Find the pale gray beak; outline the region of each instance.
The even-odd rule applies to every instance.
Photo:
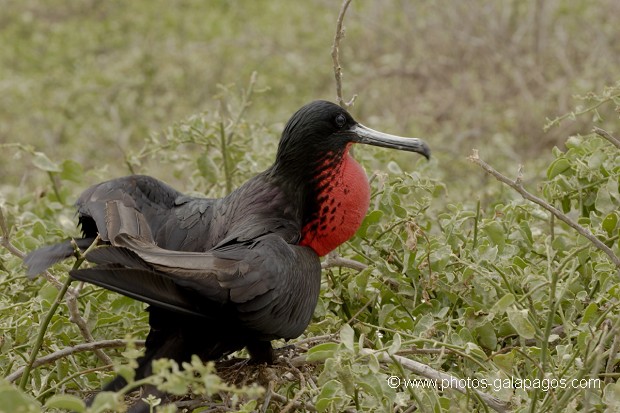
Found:
[[[430,149],[426,142],[417,138],[410,138],[397,136],[377,131],[358,123],[348,130],[359,138],[354,141],[360,143],[389,148],[406,151],[416,152],[422,155],[428,159],[430,158]]]

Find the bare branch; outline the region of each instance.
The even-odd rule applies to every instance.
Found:
[[[325,342],[332,341],[337,337],[337,334],[326,334],[324,335],[308,337],[307,337],[298,341],[294,343],[293,344],[297,347],[313,343],[321,343]]]
[[[89,329],[86,321],[81,315],[79,311],[77,300],[81,290],[83,283],[79,283],[77,288],[70,288],[65,299],[70,315],[69,320],[75,324],[76,324],[81,334],[87,342],[94,342],[94,338]],[[73,239],[72,242],[76,255],[78,259],[77,263],[84,260],[86,253],[98,244],[99,236],[95,239],[83,254]],[[102,349],[94,349],[95,355],[105,364],[113,364],[111,359]]]
[[[466,387],[463,382],[459,378],[443,372],[436,370],[429,366],[407,358],[400,355],[389,355],[383,350],[361,349],[360,353],[365,356],[374,355],[382,362],[387,363],[397,363],[407,370],[415,374],[442,384],[449,383],[450,388],[465,394],[471,391],[475,392],[480,399],[490,407],[498,412],[504,413],[510,411],[509,403],[503,401],[493,396],[476,389]],[[311,364],[321,364],[319,360],[311,362],[306,361],[306,355],[304,354],[287,361],[290,367],[298,367]],[[431,354],[442,353],[447,349],[416,349],[411,352],[416,353]],[[334,337],[328,335],[319,337],[332,341]],[[278,400],[275,392],[271,399]],[[289,401],[282,397],[281,401]]]
[[[95,341],[88,327],[85,319],[81,315],[78,308],[77,299],[78,295],[76,289],[71,289],[67,295],[65,300],[69,311],[70,317],[69,316],[70,321],[76,324],[82,335],[87,342],[88,345]],[[112,364],[112,359],[99,348],[93,349],[96,356],[105,364]]]
[[[592,131],[607,140],[619,149],[620,149],[620,139],[617,138],[602,128],[594,127]]]
[[[295,401],[290,405],[295,409],[302,410],[302,409],[306,411],[313,412],[317,411],[315,407],[312,405],[308,403],[304,403]],[[272,399],[281,403],[285,403],[289,402],[290,404],[289,399],[285,398],[287,397],[282,396],[277,393],[273,393],[271,397]]]
[[[439,383],[449,383],[450,388],[455,390],[461,393],[466,394],[471,391],[475,393],[481,400],[494,410],[502,413],[511,411],[509,403],[503,401],[493,396],[476,389],[466,387],[459,378],[443,372],[434,369],[429,366],[401,356],[388,354],[384,351],[375,351],[367,349],[361,349],[360,352],[365,355],[375,355],[381,361],[387,363],[397,362],[405,369],[415,374],[431,380],[435,380]]]
[[[321,264],[322,269],[325,269],[335,267],[345,267],[353,269],[359,271],[361,271],[367,268],[367,265],[363,263],[350,259],[344,258],[336,254],[328,254],[324,261]]]
[[[346,109],[353,105],[357,95],[353,96],[349,102],[345,102],[342,92],[342,69],[339,58],[339,53],[340,43],[345,34],[343,26],[343,21],[348,7],[352,0],[344,0],[337,20],[336,31],[331,52],[336,83],[336,91],[338,103],[340,106]]]
[[[306,381],[304,376],[302,372],[298,368],[294,366],[289,362],[287,361],[288,366],[297,374],[300,380],[299,391],[295,393],[294,397],[289,401],[285,407],[280,410],[280,413],[288,413],[291,409],[296,408],[298,401],[303,394],[307,391],[306,386]]]
[[[87,351],[92,351],[105,348],[114,348],[127,346],[132,341],[126,340],[117,339],[113,340],[104,340],[95,342],[79,344],[75,346],[65,348],[37,359],[33,362],[32,369],[42,365],[52,363],[59,359],[63,358],[76,353]],[[13,382],[20,378],[26,367],[22,367],[6,377],[6,381]],[[132,343],[137,346],[144,346],[144,340],[137,340]]]
[[[488,173],[501,182],[509,186],[518,192],[524,198],[540,206],[548,211],[574,229],[581,235],[588,239],[595,247],[607,254],[613,263],[620,269],[620,260],[615,253],[587,229],[583,227],[544,200],[528,192],[522,185],[520,176],[514,181],[501,174],[480,158],[477,150],[473,150],[472,155],[468,157],[470,161],[478,165]]]

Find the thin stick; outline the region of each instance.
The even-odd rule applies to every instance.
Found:
[[[70,286],[66,292],[66,303],[68,307],[70,315],[70,321],[76,324],[85,340],[92,343],[94,340],[85,320],[81,316],[78,309],[77,302],[78,291]],[[0,228],[4,235],[0,239],[0,244],[8,250],[13,255],[20,259],[24,259],[25,254],[16,247],[10,241],[10,229],[7,224],[5,218],[0,208]],[[47,270],[41,275],[54,285],[58,290],[62,290],[65,286]],[[95,350],[95,353],[104,364],[111,364],[112,360],[101,350]]]
[[[88,328],[86,320],[80,314],[77,301],[81,287],[83,283],[80,283],[78,288],[70,288],[66,296],[66,303],[69,311],[70,317],[69,316],[70,321],[77,325],[79,330],[83,337],[88,342],[93,342],[94,338],[91,333],[90,329]],[[105,364],[113,364],[111,359],[102,349],[94,349],[95,355]],[[74,240],[71,241],[77,257],[83,261],[85,255],[82,254]],[[98,243],[99,238],[98,236],[87,250],[87,251]]]
[[[365,264],[355,260],[344,258],[336,254],[328,254],[324,261],[321,264],[322,269],[326,269],[334,267],[344,267],[356,270],[361,271],[369,267]]]
[[[296,404],[300,398],[306,391],[306,381],[304,376],[302,372],[297,368],[287,361],[288,366],[295,371],[300,379],[300,389],[288,403],[285,407],[280,410],[280,413],[289,413],[287,412],[296,407]]]
[[[72,281],[73,280],[68,276],[62,288],[58,293],[54,302],[48,311],[40,327],[39,332],[33,346],[29,360],[24,369],[19,385],[20,390],[24,390],[38,353],[42,345],[45,334],[53,316],[65,295]]]
[[[264,400],[262,405],[261,412],[262,413],[266,412],[271,400],[271,397],[273,393],[274,383],[274,381],[270,380],[268,384],[268,385]]]
[[[429,366],[401,356],[395,355],[390,355],[383,351],[375,351],[367,349],[360,349],[362,355],[374,355],[381,361],[386,363],[397,362],[404,368],[415,374],[440,383],[450,383],[450,388],[466,395],[471,390],[485,403],[495,411],[502,413],[511,411],[509,403],[503,401],[493,396],[476,389],[470,389],[463,385],[463,380],[449,374],[434,369]]]
[[[298,402],[294,402],[291,407],[298,409],[302,409],[306,411],[315,412],[317,411],[315,407],[313,405],[306,403]],[[271,397],[272,399],[277,401],[281,403],[286,403],[289,401],[286,397],[282,396],[277,393],[273,393]]]
[[[76,353],[88,351],[94,351],[99,349],[123,347],[127,346],[131,342],[128,340],[115,339],[111,340],[105,340],[80,344],[62,349],[37,359],[33,362],[32,369],[42,365],[52,363],[60,359]],[[10,382],[13,382],[22,376],[26,367],[22,367],[9,375],[5,379]],[[137,346],[144,346],[144,340],[137,340],[132,343]]]
[[[54,302],[47,313],[45,318],[41,324],[40,329],[32,349],[29,360],[25,367],[24,371],[19,384],[19,389],[24,390],[37,355],[42,345],[45,334],[52,318],[68,290],[73,279],[69,276],[64,283],[61,290],[58,293]],[[73,266],[73,270],[78,269],[85,259],[84,255],[78,258]],[[99,238],[98,236],[87,250],[87,252],[97,244]]]
[[[79,311],[77,300],[77,295],[72,288],[66,296],[66,302],[70,315],[69,317],[70,321],[76,324],[81,334],[88,344],[95,341],[88,326],[86,320],[82,316]],[[99,348],[93,348],[95,355],[105,364],[112,364],[112,359]]]
[[[340,106],[346,109],[353,105],[357,95],[353,96],[349,102],[345,102],[342,92],[342,69],[339,58],[339,53],[340,43],[345,34],[343,27],[343,21],[348,7],[352,0],[344,0],[337,19],[336,31],[331,52],[336,83],[336,91],[338,103]]]
[[[609,247],[608,247],[587,229],[583,227],[563,213],[542,199],[528,192],[522,185],[522,167],[519,168],[519,176],[514,181],[501,174],[480,158],[477,150],[473,150],[472,155],[467,158],[478,165],[488,173],[501,182],[509,186],[518,192],[524,198],[540,206],[548,211],[574,229],[581,235],[588,239],[595,247],[607,254],[613,263],[620,269],[620,260]]]
[[[619,139],[615,137],[605,130],[594,126],[593,130],[595,133],[607,140],[615,146],[620,149],[620,139]]]

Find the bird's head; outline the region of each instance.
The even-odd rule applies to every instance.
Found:
[[[319,100],[305,105],[296,112],[287,123],[282,134],[276,159],[276,165],[288,169],[288,167],[312,169],[316,163],[328,159],[341,157],[352,143],[360,143],[419,153],[429,159],[431,150],[423,140],[416,138],[405,138],[376,131],[360,124],[343,108],[331,102]]]

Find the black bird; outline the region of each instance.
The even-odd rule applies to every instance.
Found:
[[[211,199],[186,196],[153,177],[137,175],[115,179],[92,186],[81,195],[76,204],[83,237],[76,242],[84,250],[99,236],[101,245],[85,256],[95,267],[70,272],[72,278],[101,286],[149,304],[150,331],[146,341],[146,350],[136,370],[136,380],[151,375],[151,361],[164,357],[184,362],[196,353],[203,360],[214,360],[245,347],[256,362],[274,362],[270,340],[297,338],[311,321],[319,294],[321,270],[319,256],[323,256],[353,236],[363,219],[369,206],[370,190],[365,172],[349,153],[352,144],[361,143],[420,153],[428,158],[431,153],[426,143],[419,139],[397,137],[372,130],[356,122],[346,110],[328,101],[315,101],[304,106],[295,113],[284,128],[274,164],[222,199]],[[73,246],[68,242],[32,251],[25,259],[29,277],[38,274],[56,262],[73,255]],[[106,386],[105,390],[118,390],[127,383],[119,376]],[[133,410],[147,409],[142,403]]]

